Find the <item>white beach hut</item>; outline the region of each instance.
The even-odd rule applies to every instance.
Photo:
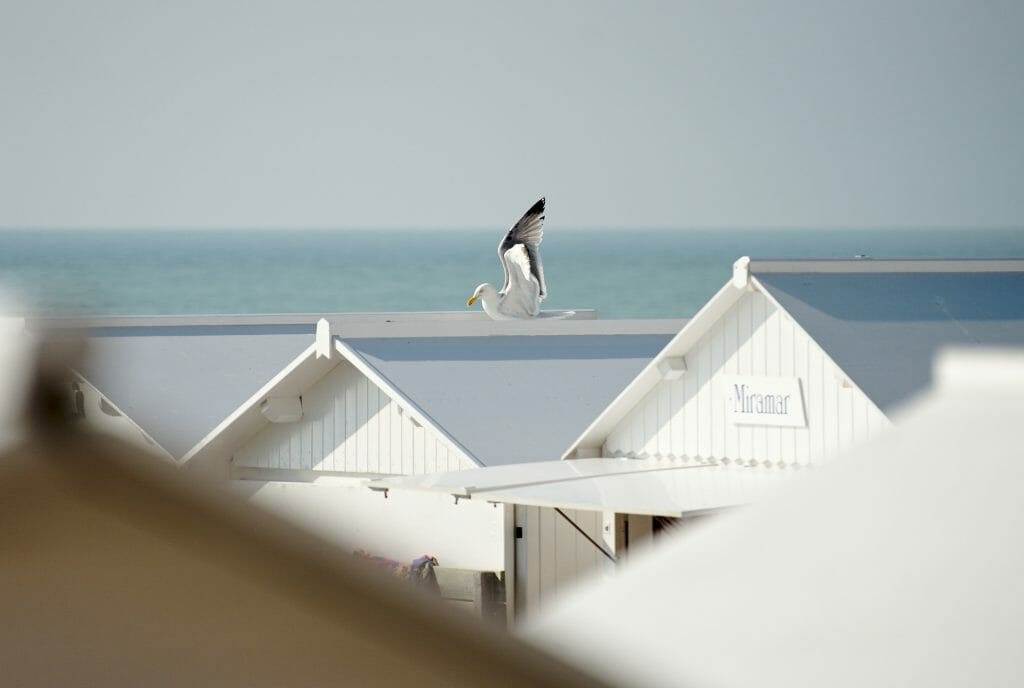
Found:
[[[821,464],[886,430],[892,410],[930,383],[932,356],[945,345],[1024,345],[1024,261],[754,261],[744,258],[736,262],[732,278],[565,451],[563,465],[507,466],[480,474],[456,473],[375,481],[375,489],[436,490],[471,501],[513,504],[520,536],[516,553],[518,611],[541,608],[579,580],[583,572],[565,545],[571,541],[580,546],[581,530],[600,561],[619,561],[630,548],[649,543],[664,529],[681,527],[715,510],[754,501],[804,469]]]
[[[89,350],[68,390],[73,406],[91,424],[181,463],[190,473],[211,477],[343,547],[405,561],[430,552],[447,566],[479,571],[505,571],[511,521],[503,510],[481,503],[455,510],[451,497],[409,494],[386,499],[359,488],[361,478],[431,472],[536,459],[551,460],[671,337],[683,321],[597,321],[591,311],[578,311],[573,319],[496,323],[477,313],[434,313],[256,316],[129,317],[35,321],[34,331],[83,337]]]

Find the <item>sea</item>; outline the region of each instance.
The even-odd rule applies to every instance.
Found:
[[[462,310],[478,283],[500,283],[503,277],[496,251],[501,230],[139,230],[46,230],[0,230],[0,290],[12,294],[23,310],[32,315],[141,315],[381,312]],[[756,258],[1024,258],[1024,229],[716,229],[596,230],[547,228],[541,250],[549,293],[544,309],[596,309],[600,318],[675,318],[691,316],[727,281],[734,260],[744,255]]]

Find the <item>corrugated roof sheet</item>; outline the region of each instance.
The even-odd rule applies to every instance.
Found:
[[[940,348],[952,345],[1024,345],[1024,272],[909,272],[829,273],[817,272],[755,273],[756,279],[885,413],[930,384],[933,358]]]
[[[670,339],[669,333],[657,335],[651,334],[381,338],[344,339],[346,343],[486,466],[555,459],[590,422]]]
[[[282,325],[200,325],[107,327],[88,330],[89,355],[78,371],[105,396],[113,402],[175,458],[179,458],[313,342],[314,326],[305,324]]]

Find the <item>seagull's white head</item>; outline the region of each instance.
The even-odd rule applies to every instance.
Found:
[[[487,283],[483,283],[476,288],[472,296],[467,301],[467,307],[471,307],[476,301],[484,299],[489,301],[497,299],[497,292],[491,284]]]

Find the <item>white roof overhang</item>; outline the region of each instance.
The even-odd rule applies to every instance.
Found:
[[[525,463],[452,472],[368,480],[367,486],[380,492],[393,489],[441,492],[457,498],[534,506],[675,517],[750,503],[791,479],[792,471],[657,459],[595,458],[556,462]]]

